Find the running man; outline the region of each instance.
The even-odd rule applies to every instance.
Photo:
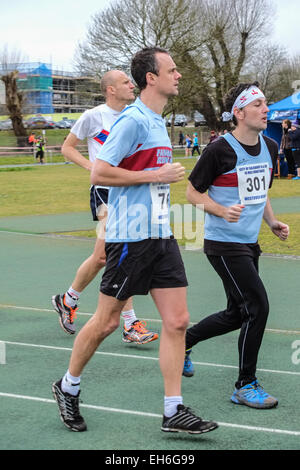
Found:
[[[87,170],[91,171],[93,164],[113,125],[126,105],[134,100],[134,86],[127,75],[123,72],[118,70],[112,70],[105,73],[101,82],[101,89],[106,99],[105,103],[83,113],[70,132],[62,147],[62,153],[66,158]],[[52,303],[59,316],[60,325],[66,333],[73,335],[76,331],[74,321],[78,307],[79,297],[83,291],[105,265],[105,239],[98,236],[92,255],[81,264],[69,289],[62,295],[58,294],[52,297]],[[145,323],[137,319],[133,306],[132,299],[129,299],[122,314],[124,321],[124,326],[122,336],[123,341],[129,343],[145,344],[158,338],[158,334],[146,329]],[[102,225],[98,233],[105,227],[107,214],[108,187],[93,185],[90,190],[90,203],[93,219]],[[89,160],[84,157],[76,147],[87,137],[89,156]]]
[[[93,167],[91,178],[92,184],[110,185],[108,205],[108,218],[106,230],[106,249],[107,261],[101,284],[98,304],[95,314],[80,331],[75,340],[68,370],[63,378],[52,385],[53,394],[58,404],[61,418],[66,426],[75,431],[86,431],[86,424],[79,411],[80,377],[85,367],[102,341],[118,327],[122,310],[128,298],[134,295],[146,295],[150,292],[162,318],[162,329],[160,345],[160,365],[164,381],[164,412],[162,430],[166,432],[186,432],[200,434],[217,428],[217,423],[201,419],[184,406],[181,394],[181,385],[185,346],[185,334],[189,319],[186,300],[187,278],[178,245],[170,230],[169,184],[183,180],[185,169],[178,163],[172,163],[172,146],[161,114],[169,98],[178,94],[178,84],[181,77],[169,53],[161,48],[144,48],[132,58],[131,73],[141,92],[135,103],[126,109],[115,124]]]
[[[267,126],[267,106],[265,96],[259,88],[259,84],[240,84],[230,90],[225,99],[225,107],[228,111],[222,115],[225,121],[232,120],[236,127],[232,133],[228,133],[207,146],[192,172],[187,190],[187,198],[193,205],[202,204],[206,213],[204,250],[210,263],[222,280],[227,298],[227,308],[204,319],[187,330],[186,343],[187,352],[183,374],[191,377],[195,371],[189,356],[191,349],[200,341],[240,329],[238,345],[239,353],[239,374],[231,400],[234,403],[256,408],[271,408],[277,406],[278,400],[267,393],[256,379],[256,365],[269,311],[268,297],[258,271],[258,264],[261,251],[258,242],[258,235],[263,218],[273,233],[282,240],[286,240],[289,234],[289,227],[275,218],[268,196],[268,189],[272,184],[274,168],[278,153],[278,148],[276,142],[260,134]]]

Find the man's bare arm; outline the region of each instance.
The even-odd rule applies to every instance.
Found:
[[[187,200],[194,205],[204,205],[204,211],[208,213],[224,219],[231,223],[238,222],[244,206],[240,204],[238,204],[228,207],[222,205],[217,203],[209,197],[207,193],[201,193],[195,189],[191,183],[189,182],[186,193]]]
[[[63,155],[69,160],[87,170],[91,171],[93,164],[79,152],[76,147],[81,140],[76,137],[72,132],[70,132],[61,149]]]
[[[130,186],[148,183],[174,183],[184,179],[185,168],[178,163],[166,164],[156,170],[146,171],[132,171],[113,166],[103,160],[97,159],[94,164],[91,174],[91,182],[93,185],[114,186]]]
[[[283,241],[284,241],[288,238],[289,234],[289,226],[277,220],[274,214],[269,198],[268,197],[264,212],[263,218],[264,220],[270,228],[273,233]]]

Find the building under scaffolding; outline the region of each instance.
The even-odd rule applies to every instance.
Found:
[[[55,70],[54,70],[52,75],[53,85],[53,104],[54,112],[62,113],[73,112],[82,112],[87,109],[92,108],[104,102],[104,98],[100,91],[100,86],[99,82],[91,77],[83,76],[79,76],[71,73]]]
[[[17,79],[18,87],[24,94],[24,103],[23,114],[41,114],[62,113],[83,112],[87,109],[92,108],[103,102],[104,99],[100,92],[100,86],[98,81],[92,77],[88,77],[78,76],[76,73],[53,70],[51,64],[37,62],[35,63],[9,64],[1,73],[18,70],[19,74]]]

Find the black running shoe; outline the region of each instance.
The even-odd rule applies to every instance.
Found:
[[[83,418],[79,412],[79,397],[80,391],[77,396],[73,396],[68,393],[63,392],[61,388],[61,379],[57,382],[52,384],[52,391],[54,398],[58,404],[60,416],[62,421],[65,425],[67,427],[73,431],[78,432],[86,431],[87,427],[85,422]]]
[[[161,430],[165,432],[186,432],[192,434],[200,434],[212,431],[217,428],[218,428],[218,424],[212,421],[206,421],[191,412],[190,408],[186,407],[183,405],[177,405],[177,413],[173,416],[169,418],[164,415]]]

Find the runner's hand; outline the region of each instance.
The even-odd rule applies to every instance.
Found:
[[[228,207],[226,207],[224,217],[225,220],[231,223],[235,223],[239,221],[243,209],[246,206],[239,204]]]
[[[270,227],[273,233],[280,238],[280,240],[284,241],[288,238],[289,234],[289,226],[281,222],[276,220],[272,225],[271,227]]]
[[[156,171],[160,174],[158,174],[158,181],[162,183],[173,183],[178,182],[183,180],[185,175],[185,169],[180,163],[176,162],[177,163],[168,163],[164,165],[158,170]]]

